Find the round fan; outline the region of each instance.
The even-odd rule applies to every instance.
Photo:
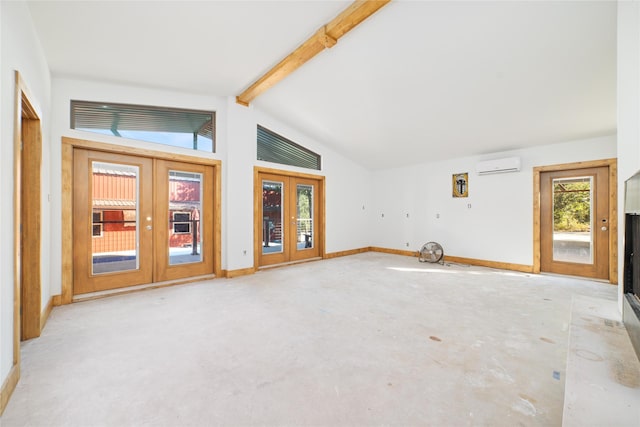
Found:
[[[422,262],[436,263],[441,261],[443,259],[444,253],[442,246],[438,243],[434,242],[428,242],[423,245],[419,252],[419,261]]]

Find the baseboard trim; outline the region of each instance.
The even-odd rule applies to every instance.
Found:
[[[283,263],[276,264],[272,264],[258,267],[255,271],[264,271],[272,269],[285,267],[295,265],[307,263],[312,262],[320,261],[324,258],[318,257],[309,258],[300,260],[296,260]]]
[[[20,367],[19,363],[14,365],[11,369],[0,390],[0,416],[1,416],[8,403],[11,396],[16,387],[20,377]]]
[[[349,250],[334,252],[325,254],[324,259],[332,259],[334,258],[348,256],[363,253],[369,252],[371,249],[370,247],[365,247],[363,248],[353,249]]]
[[[527,265],[501,262],[461,257],[446,255],[444,257],[444,261],[449,262],[456,263],[507,270],[529,273],[533,273],[533,265]],[[369,251],[414,257],[418,257],[418,251],[411,251],[378,247],[370,247]]]
[[[384,253],[389,254],[408,256],[415,257],[419,256],[417,251],[412,251],[395,249],[391,249],[379,247],[369,247],[369,251]]]
[[[62,295],[54,295],[52,298],[52,302],[54,307],[63,305],[62,300]]]
[[[533,265],[527,265],[510,263],[493,261],[483,260],[470,258],[451,256],[445,255],[444,260],[447,262],[457,263],[485,267],[529,273],[533,273]]]
[[[223,274],[222,277],[231,278],[239,277],[254,274],[256,271],[254,267],[250,267],[248,268],[233,270],[223,270]]]

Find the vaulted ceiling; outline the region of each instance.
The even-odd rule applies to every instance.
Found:
[[[384,168],[606,135],[616,132],[616,2],[504,1],[439,2],[394,0],[339,40],[335,47],[326,50],[254,100],[251,104],[369,168]],[[62,1],[28,1],[53,77],[75,77],[221,96],[236,96],[350,4],[344,1]]]

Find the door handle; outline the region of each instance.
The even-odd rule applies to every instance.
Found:
[[[148,230],[152,230],[152,226],[151,225],[147,225],[146,228]]]
[[[608,228],[606,226],[602,226],[601,229],[603,231],[607,231]]]

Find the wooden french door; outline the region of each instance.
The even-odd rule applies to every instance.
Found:
[[[156,232],[154,281],[164,281],[213,273],[213,168],[209,166],[162,160],[156,160],[156,201],[154,209],[157,226]]]
[[[609,201],[609,167],[595,167],[593,168],[540,172],[540,271],[602,279],[609,279],[609,245],[610,234]]]
[[[82,149],[74,149],[73,217],[73,294],[81,294],[213,273],[213,249],[212,245],[213,227],[213,167]]]
[[[313,258],[321,256],[321,249],[320,204],[321,180],[307,177],[281,175],[277,174],[259,173],[258,178],[259,187],[256,188],[257,196],[257,212],[259,216],[256,239],[259,244],[258,256],[259,266],[271,265]]]

